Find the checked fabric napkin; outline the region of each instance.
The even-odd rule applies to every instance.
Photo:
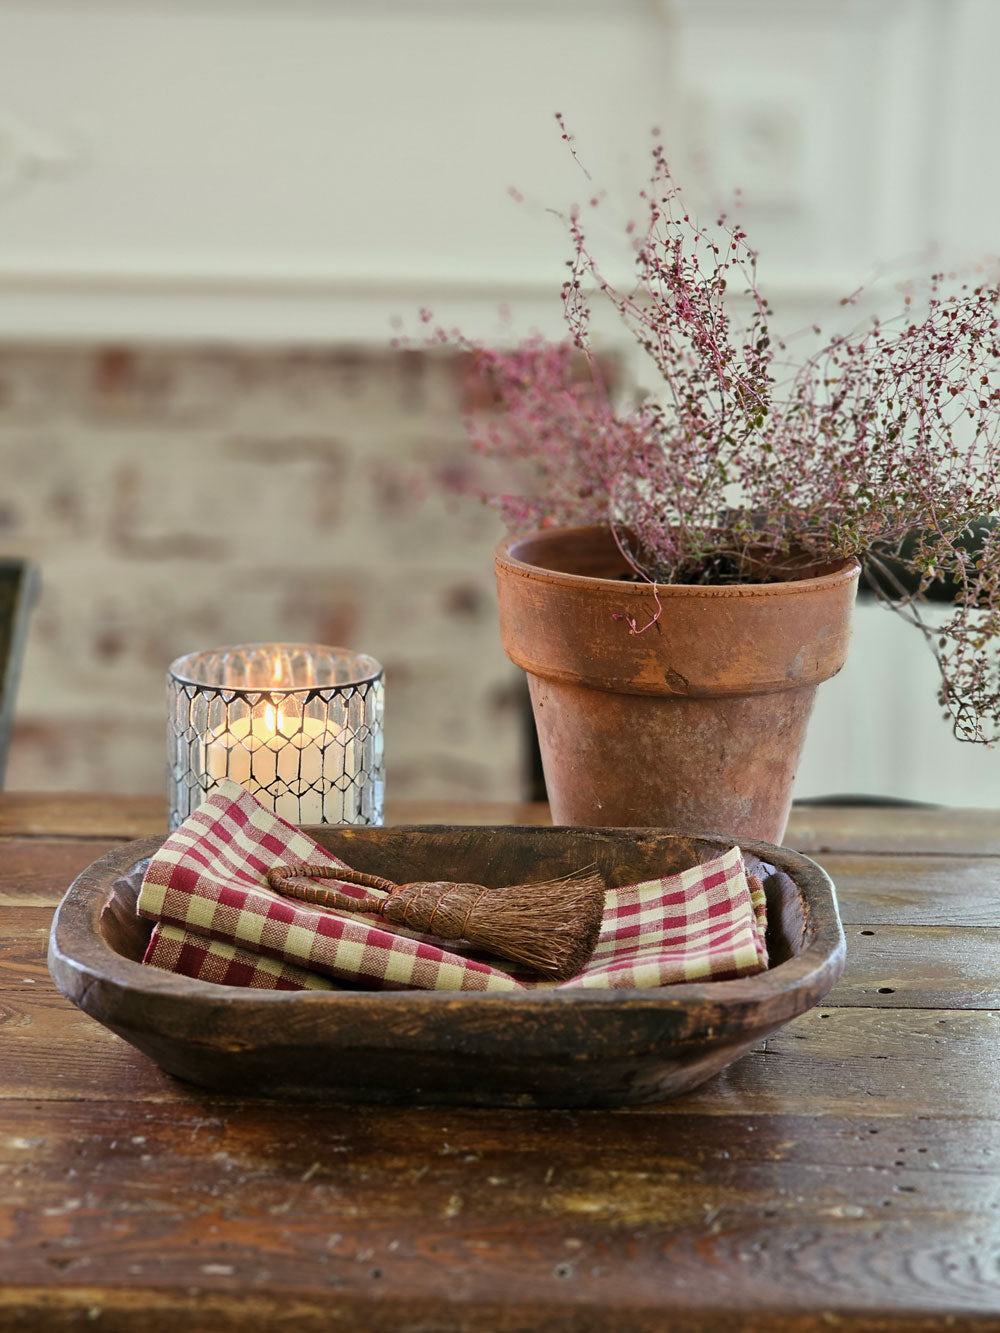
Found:
[[[751,975],[766,968],[764,892],[758,879],[747,876],[738,846],[712,860],[672,876],[608,891],[597,949],[579,975],[561,983],[533,980],[478,954],[387,923],[377,916],[325,910],[277,895],[267,887],[266,872],[276,865],[298,863],[344,866],[298,829],[283,821],[235,783],[224,781],[166,841],[147,866],[138,902],[138,914],[156,922],[143,962],[162,969],[221,984],[272,989],[339,989],[344,983],[369,989],[434,989],[483,992],[514,991],[542,986],[564,988],[638,988]],[[327,884],[355,897],[364,897],[367,890],[328,879]]]

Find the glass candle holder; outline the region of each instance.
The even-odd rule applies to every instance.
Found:
[[[384,779],[383,746],[384,680],[382,666],[372,657],[340,648],[309,644],[250,644],[204,650],[174,660],[167,675],[169,829],[174,830],[224,778],[238,783],[281,817],[296,825],[330,823],[381,825],[383,821]]]

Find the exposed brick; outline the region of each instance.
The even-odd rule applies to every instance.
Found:
[[[74,376],[73,383],[81,385],[78,409],[84,418],[110,427],[152,422],[192,425],[225,417],[236,397],[237,361],[230,355],[212,350],[184,353],[126,347],[100,348],[90,356],[88,376]]]
[[[109,538],[112,548],[126,557],[152,561],[182,560],[187,561],[215,561],[225,553],[225,542],[206,524],[199,529],[181,526],[177,512],[168,507],[150,484],[139,461],[118,468],[112,480]]]
[[[476,617],[483,614],[488,601],[482,589],[470,582],[460,582],[445,588],[443,592],[442,603],[445,611],[448,615],[461,618]]]
[[[387,784],[394,795],[514,797],[521,792],[524,746],[518,675],[502,655],[497,629],[491,552],[501,532],[494,514],[444,492],[439,476],[469,473],[453,365],[440,353],[371,352],[357,348],[289,350],[90,348],[0,345],[0,465],[6,480],[0,524],[4,550],[40,560],[44,587],[31,627],[7,780],[9,787],[158,791],[164,783],[164,676],[170,660],[183,652],[224,643],[272,639],[332,642],[369,651],[387,666]]]

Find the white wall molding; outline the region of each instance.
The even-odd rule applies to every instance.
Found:
[[[565,207],[599,185],[609,189],[608,221],[632,206],[646,177],[650,126],[661,123],[689,197],[697,193],[693,150],[709,141],[721,187],[744,186],[746,225],[761,254],[761,282],[779,313],[823,312],[869,277],[874,263],[920,256],[933,236],[960,257],[977,257],[966,244],[975,217],[992,226],[991,120],[983,114],[990,78],[960,80],[956,63],[987,58],[1000,36],[1000,5],[993,0],[626,0],[291,0],[187,0],[168,7],[150,0],[5,0],[0,6],[0,334],[3,338],[378,342],[424,304],[476,334],[498,331],[497,308],[509,304],[518,328],[562,329],[558,292],[569,244],[545,206]],[[551,116],[564,111],[596,181],[591,188],[561,143]],[[591,228],[601,254],[611,232],[600,214]],[[514,185],[531,201],[520,206],[507,197]]]
[[[455,266],[452,270],[401,268],[395,271],[278,264],[180,266],[165,260],[105,267],[81,260],[66,268],[38,258],[18,265],[0,264],[0,339],[36,338],[46,341],[120,339],[166,342],[207,339],[258,344],[352,342],[383,344],[401,330],[419,338],[423,332],[418,312],[426,306],[445,327],[456,324],[472,337],[518,338],[536,330],[557,338],[565,332],[560,293],[562,270],[484,271]],[[856,273],[779,274],[777,281],[761,281],[783,329],[795,328],[820,312],[844,322],[838,299],[858,285]],[[612,312],[596,298],[594,329],[608,343],[625,336]],[[865,313],[856,309],[852,322],[861,323]]]
[[[355,0],[217,0],[179,5],[8,0],[0,5],[0,86],[6,106],[26,123],[67,125],[88,149],[88,171],[0,199],[0,336],[278,339],[384,339],[390,319],[422,304],[453,305],[480,326],[494,326],[498,303],[525,302],[528,321],[553,324],[566,241],[544,207],[565,207],[589,187],[560,137],[552,113],[563,110],[595,162],[614,160],[621,143],[641,145],[664,108],[665,22],[644,0],[480,0],[359,3]],[[22,135],[12,177],[25,184],[35,158]],[[507,194],[515,185],[530,202],[520,207]]]

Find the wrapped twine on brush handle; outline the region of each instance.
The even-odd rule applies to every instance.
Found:
[[[268,885],[275,892],[331,909],[378,914],[391,923],[448,940],[459,939],[558,981],[576,975],[590,958],[597,942],[603,915],[605,888],[599,875],[572,876],[531,885],[519,885],[496,889],[477,884],[442,881],[397,884],[387,879],[342,867],[302,864],[273,867],[267,874]],[[324,878],[378,890],[384,896],[357,898],[317,884],[292,882]]]

